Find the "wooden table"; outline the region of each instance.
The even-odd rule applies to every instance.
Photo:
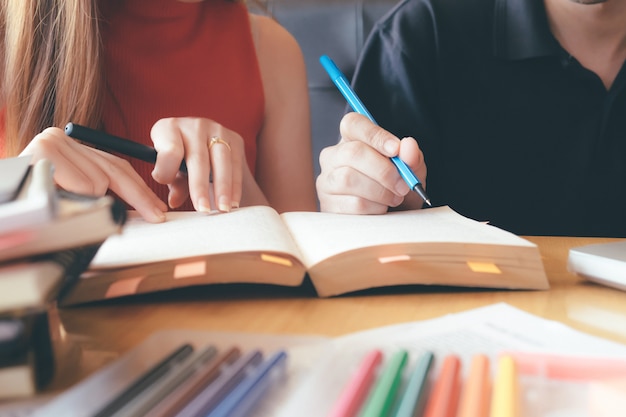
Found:
[[[574,328],[626,344],[626,292],[588,283],[567,271],[566,264],[569,247],[613,241],[617,239],[532,237],[528,239],[539,245],[551,286],[550,291],[521,291],[479,290],[454,288],[406,287],[373,291],[329,299],[316,298],[310,288],[287,289],[252,286],[205,287],[137,297],[85,306],[53,310],[52,315],[58,371],[50,391],[66,388],[136,345],[155,331],[175,328],[220,331],[260,332],[278,334],[314,334],[332,336],[408,321],[423,320],[499,302],[505,302],[540,317],[559,321]]]

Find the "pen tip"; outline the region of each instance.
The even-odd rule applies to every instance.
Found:
[[[432,207],[431,201],[420,184],[418,182],[413,189],[426,204],[430,207]]]

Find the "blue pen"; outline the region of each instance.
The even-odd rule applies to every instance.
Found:
[[[263,360],[263,353],[259,350],[254,350],[239,358],[235,363],[224,366],[219,376],[214,380],[176,415],[176,417],[204,417],[219,405],[230,392],[244,380],[251,370],[259,366]]]
[[[286,369],[286,364],[287,354],[283,351],[279,351],[255,369],[251,370],[250,374],[223,400],[206,417],[244,417],[271,386],[274,381],[284,376]]]
[[[320,57],[320,62],[332,80],[354,111],[367,117],[374,123],[377,124],[375,120],[352,89],[349,84],[346,78],[333,61],[328,56],[324,55]],[[412,171],[397,155],[390,158],[398,170],[401,176],[410,188],[416,192],[427,205],[431,206],[430,200],[426,194],[420,181]]]

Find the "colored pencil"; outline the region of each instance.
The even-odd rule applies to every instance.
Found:
[[[188,404],[177,414],[177,417],[204,417],[216,407],[245,377],[251,367],[256,367],[263,361],[263,354],[258,350],[254,350],[241,357],[234,363],[224,368],[220,375],[203,390]]]
[[[257,367],[250,370],[248,376],[235,387],[207,416],[208,417],[245,417],[248,413],[258,402],[264,394],[268,392],[274,383],[284,377],[286,368],[287,356],[286,351],[278,351],[271,357]]]
[[[433,360],[434,356],[432,352],[425,352],[420,358],[407,383],[406,387],[397,407],[394,417],[414,417],[417,411],[421,409],[425,398],[424,394],[426,387],[427,379]]]
[[[381,351],[377,349],[368,353],[361,362],[356,371],[348,382],[327,417],[353,417],[362,406],[365,399],[372,386],[375,379],[376,371],[382,361],[383,355]]]
[[[397,352],[392,356],[375,386],[373,391],[368,398],[361,417],[385,417],[389,412],[395,399],[401,380],[403,371],[408,359],[408,354],[404,349]]]
[[[206,362],[211,360],[217,355],[217,348],[210,346],[195,356],[171,371],[147,390],[137,396],[113,416],[134,417],[145,417],[146,413],[165,397],[174,391],[197,370],[197,368]]]
[[[128,387],[111,401],[103,408],[94,415],[94,417],[108,417],[114,415],[128,403],[170,372],[173,367],[186,359],[194,350],[190,344],[184,344],[177,349],[154,366],[136,380]]]
[[[215,360],[208,361],[199,366],[199,369],[193,374],[174,391],[167,396],[147,413],[145,417],[172,417],[176,415],[195,398],[222,373],[223,369],[231,365],[241,356],[241,350],[237,347],[232,347],[224,352],[219,354]]]
[[[489,412],[490,385],[490,365],[489,358],[481,354],[473,356],[469,374],[464,384],[460,400],[458,413],[457,417],[487,417]]]
[[[514,360],[511,356],[505,355],[498,360],[498,367],[494,383],[492,395],[490,417],[520,417],[520,406],[519,391],[518,374],[516,364]]]
[[[426,406],[424,417],[453,417],[456,415],[460,385],[459,377],[460,375],[460,358],[454,355],[448,355],[445,358],[438,376],[436,380]]]

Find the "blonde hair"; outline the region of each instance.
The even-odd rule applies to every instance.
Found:
[[[7,157],[19,153],[37,133],[49,126],[63,126],[70,120],[87,125],[98,125],[101,116],[103,83],[97,0],[4,0],[1,19],[3,68],[2,75],[2,102],[5,109],[5,151]]]

